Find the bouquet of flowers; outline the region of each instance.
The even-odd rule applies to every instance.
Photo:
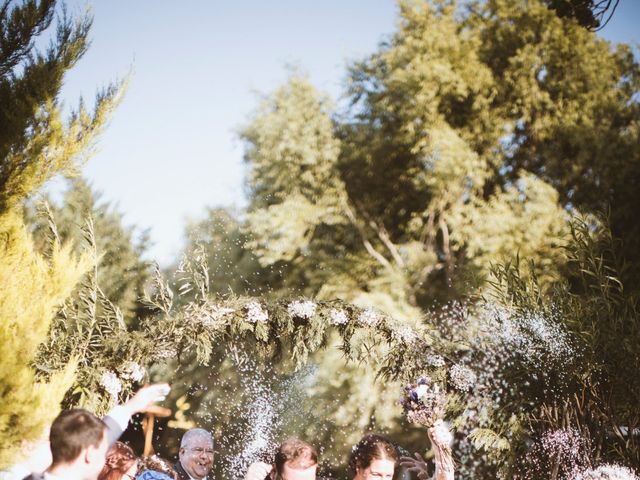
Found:
[[[432,382],[429,377],[419,377],[416,384],[409,384],[405,389],[405,394],[400,402],[403,407],[407,420],[412,423],[422,425],[428,428],[432,428],[438,420],[443,420],[447,401],[446,392],[440,388],[438,384]]]
[[[434,447],[435,459],[440,471],[453,473],[453,467],[450,443],[452,438],[443,421],[445,414],[447,399],[446,392],[436,383],[432,382],[429,377],[418,377],[416,384],[409,384],[405,389],[405,394],[400,401],[409,422],[427,427],[430,438]]]

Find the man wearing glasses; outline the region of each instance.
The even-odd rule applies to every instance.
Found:
[[[214,444],[213,439],[210,433],[204,429],[196,428],[187,431],[182,438],[179,453],[179,459],[174,468],[179,476],[179,480],[201,480],[205,479],[213,467],[214,453]]]

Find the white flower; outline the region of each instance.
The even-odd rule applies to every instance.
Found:
[[[439,355],[434,354],[430,354],[425,359],[427,364],[436,368],[441,367],[445,365],[445,361],[443,357]]]
[[[369,326],[375,326],[380,322],[380,318],[376,311],[370,308],[366,308],[368,309],[363,310],[358,317],[358,321],[362,324]]]
[[[450,379],[454,387],[455,388],[461,391],[467,391],[474,386],[476,380],[476,376],[474,372],[468,368],[460,365],[453,365],[449,372]]]
[[[631,470],[623,466],[607,464],[608,465],[602,465],[594,469],[587,470],[578,474],[574,478],[574,480],[638,480],[638,476]]]
[[[128,362],[120,368],[121,377],[126,380],[131,380],[135,382],[140,382],[144,378],[145,372],[144,368],[137,363],[132,361]]]
[[[420,385],[414,389],[419,399],[422,399],[429,390],[427,385]]]
[[[395,339],[403,342],[407,344],[413,343],[417,341],[418,337],[414,330],[408,326],[401,326],[398,328],[393,330],[392,334]]]
[[[309,301],[292,301],[288,306],[288,312],[292,317],[296,317],[305,319],[309,319],[314,316],[316,309],[316,303]]]
[[[122,385],[119,379],[115,373],[111,371],[107,371],[103,373],[100,383],[103,387],[113,398],[117,398],[122,389]]]
[[[344,310],[340,309],[335,309],[331,310],[330,315],[331,324],[336,325],[342,325],[347,323],[348,322],[348,318]]]
[[[262,307],[259,303],[254,301],[249,303],[246,305],[247,313],[247,321],[252,323],[261,322],[268,322],[268,312],[264,311]]]

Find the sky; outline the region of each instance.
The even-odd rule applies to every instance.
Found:
[[[125,223],[150,232],[152,243],[148,256],[165,266],[176,260],[181,249],[186,223],[203,218],[206,207],[224,206],[240,210],[246,203],[244,180],[243,147],[236,133],[259,103],[259,94],[268,93],[285,81],[289,66],[297,66],[307,72],[313,84],[337,100],[342,92],[348,63],[368,55],[394,31],[397,10],[394,0],[191,0],[179,2],[167,0],[67,0],[71,12],[89,9],[94,17],[90,50],[67,75],[61,98],[67,105],[75,106],[80,96],[90,101],[98,89],[131,72],[128,91],[97,144],[96,152],[82,173],[101,194],[103,199],[112,203],[124,214]],[[640,42],[640,0],[621,0],[615,15],[600,35],[614,42]]]

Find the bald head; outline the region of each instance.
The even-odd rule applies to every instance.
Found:
[[[213,465],[214,453],[214,444],[213,439],[210,433],[204,429],[196,428],[187,431],[182,437],[179,455],[179,461],[185,471],[192,479],[201,480],[206,477],[211,470]]]

